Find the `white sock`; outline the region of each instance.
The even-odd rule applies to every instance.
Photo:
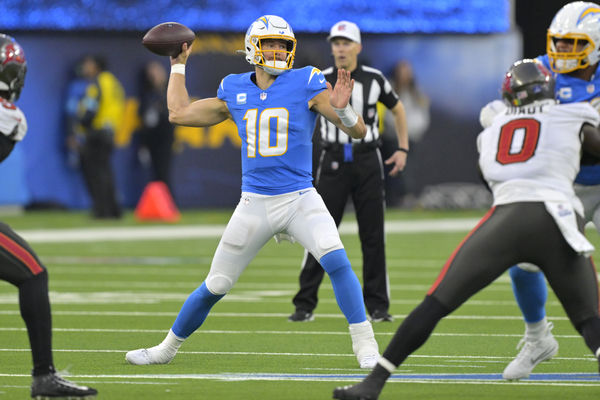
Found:
[[[526,323],[526,330],[525,335],[527,339],[532,340],[538,340],[545,336],[547,328],[548,322],[545,316],[543,319],[537,322],[533,323]]]
[[[168,334],[163,341],[157,347],[170,353],[176,353],[185,340],[184,338],[181,338],[174,334],[172,330],[169,330]]]
[[[363,321],[365,322],[349,324],[349,329],[352,337],[361,338],[366,338],[370,337],[374,335],[371,323],[367,320]]]
[[[365,319],[365,322],[349,324],[349,330],[351,335],[354,353],[360,358],[363,354],[365,352],[369,353],[374,352],[378,353],[378,345],[375,339],[371,322]]]

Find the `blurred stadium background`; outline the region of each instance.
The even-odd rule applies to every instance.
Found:
[[[361,0],[245,1],[228,0],[212,1],[163,0],[159,1],[23,0],[1,0],[0,31],[14,36],[25,49],[28,65],[26,84],[18,104],[24,111],[29,121],[29,135],[0,168],[1,179],[0,204],[34,208],[48,207],[74,209],[88,209],[89,200],[79,171],[69,167],[64,140],[64,105],[66,88],[76,62],[85,54],[97,54],[105,57],[109,68],[123,84],[128,99],[125,119],[115,138],[117,148],[113,160],[121,203],[127,207],[134,207],[149,177],[137,158],[138,143],[134,132],[139,121],[137,95],[141,68],[147,61],[159,59],[167,66],[169,61],[152,54],[141,46],[141,36],[151,27],[166,20],[185,23],[197,33],[195,52],[190,61],[188,84],[190,95],[196,97],[214,96],[220,79],[227,74],[248,71],[250,66],[234,50],[242,48],[243,35],[251,21],[263,14],[279,14],[289,21],[298,36],[296,67],[310,64],[323,68],[333,63],[325,37],[331,25],[341,19],[353,20],[363,32],[362,60],[390,75],[396,62],[404,58],[413,64],[418,83],[431,100],[431,124],[422,144],[417,169],[418,191],[440,188],[439,198],[466,184],[477,184],[475,137],[479,130],[477,118],[480,106],[497,97],[503,71],[515,60],[524,56],[535,56],[545,51],[545,33],[553,15],[564,1],[462,0],[377,0],[366,2]],[[181,208],[232,207],[239,199],[240,177],[239,139],[232,122],[207,129],[177,128],[173,183],[174,197]],[[476,206],[467,195],[465,202],[453,205],[459,207]]]

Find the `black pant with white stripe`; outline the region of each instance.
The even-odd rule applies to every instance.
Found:
[[[315,179],[315,187],[322,197],[335,222],[339,226],[349,197],[352,199],[356,214],[363,257],[363,289],[365,304],[368,312],[372,314],[375,310],[388,311],[389,305],[389,290],[385,254],[384,225],[384,173],[380,150],[373,146],[364,145],[354,148],[352,161],[344,163],[344,155],[342,146],[325,148],[321,152]],[[300,277],[300,289],[293,300],[296,309],[312,312],[316,306],[318,299],[317,295],[324,273],[323,269],[315,258],[308,253]]]
[[[35,376],[48,374],[53,367],[51,343],[51,314],[48,293],[48,275],[46,269],[39,260],[37,256],[24,239],[17,234],[6,224],[0,222],[0,278],[16,286],[19,291],[19,303],[21,315],[26,325],[30,342],[34,367],[32,372]]]
[[[593,354],[600,348],[600,329],[599,300],[597,274],[591,258],[575,253],[564,238],[556,223],[541,202],[518,202],[493,207],[456,249],[447,261],[424,301],[407,316],[398,329],[382,356],[397,367],[427,340],[438,322],[465,302],[472,296],[489,285],[512,266],[520,262],[528,262],[540,267],[574,327],[578,330]]]

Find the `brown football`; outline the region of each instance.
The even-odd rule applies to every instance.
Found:
[[[155,26],[148,31],[144,36],[141,43],[149,50],[154,53],[163,56],[176,57],[181,51],[182,44],[187,42],[189,47],[191,45],[195,38],[194,32],[184,25],[176,22],[166,22]]]

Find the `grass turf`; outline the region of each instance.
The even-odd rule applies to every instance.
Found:
[[[303,252],[299,245],[269,243],[252,262],[229,295],[216,305],[205,323],[183,346],[180,353],[170,365],[141,367],[128,365],[123,358],[125,351],[161,342],[187,295],[198,286],[207,273],[218,238],[164,240],[113,241],[81,243],[32,243],[49,271],[54,331],[53,343],[56,367],[71,374],[71,380],[99,388],[99,399],[321,399],[330,398],[333,387],[358,381],[366,372],[357,368],[346,324],[336,304],[327,277],[322,286],[314,323],[289,323],[286,318],[293,310],[291,299],[297,288],[297,279]],[[492,380],[469,379],[469,374],[499,374],[516,353],[515,347],[524,331],[506,274],[438,325],[431,339],[398,369],[397,375],[410,374],[426,376],[400,382],[390,380],[380,399],[426,399],[599,398],[600,383],[565,379],[512,383]],[[464,236],[467,232],[387,234],[387,255],[394,322],[374,325],[382,351],[403,317],[419,303],[447,258]],[[0,281],[0,399],[28,398],[31,361],[25,327],[18,313],[16,288]],[[569,322],[552,293],[546,308],[561,347],[558,357],[537,367],[535,373],[597,373],[597,364]],[[16,230],[139,226],[130,214],[122,221],[91,221],[84,213],[42,212],[1,218]],[[484,212],[391,212],[386,215],[389,220],[405,220],[476,217]],[[184,212],[180,224],[224,224],[232,211]],[[361,252],[357,235],[342,236],[355,271],[361,277]],[[463,380],[424,380],[432,374],[463,374]],[[590,230],[588,237],[600,247],[598,235]]]

